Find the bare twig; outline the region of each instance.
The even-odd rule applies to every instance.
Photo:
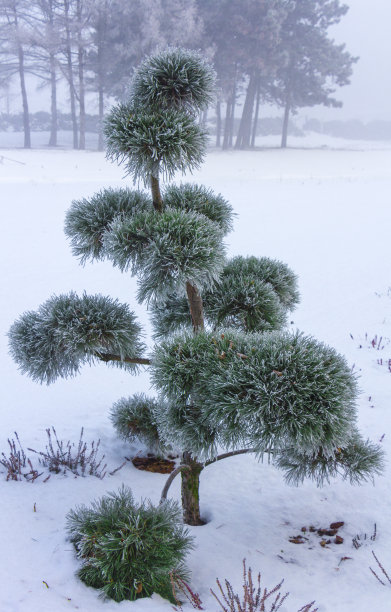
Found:
[[[388,574],[387,572],[377,557],[373,550],[372,549],[372,554],[376,561],[379,568],[383,574],[386,578],[389,584],[391,585],[391,579]],[[379,577],[374,570],[370,567],[369,569],[375,577],[383,586],[387,586],[386,582],[385,582],[379,578]]]
[[[113,475],[120,470],[126,465],[126,461],[125,460],[122,464],[112,471],[108,473],[111,477]]]
[[[182,610],[182,606],[177,594],[178,589],[186,598],[194,609],[203,610],[202,603],[198,593],[194,592],[188,584],[174,572],[170,572],[170,579],[172,590],[173,595],[175,600],[178,607],[176,610]]]

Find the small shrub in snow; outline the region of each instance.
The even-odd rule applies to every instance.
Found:
[[[3,451],[1,454],[0,459],[0,463],[6,470],[6,480],[20,481],[24,479],[33,482],[41,475],[33,466],[31,461],[27,456],[22,446],[17,433],[15,432],[16,441],[13,439],[8,439],[9,451],[8,457]]]
[[[29,448],[29,450],[39,455],[39,461],[41,465],[48,468],[50,472],[65,474],[68,470],[77,476],[93,475],[103,479],[106,474],[106,464],[102,464],[105,456],[98,457],[100,440],[96,443],[92,440],[90,449],[87,443],[83,439],[84,428],[81,429],[80,437],[77,445],[69,441],[65,442],[58,439],[57,433],[54,427],[46,429],[48,441],[45,451],[39,451]]]
[[[46,429],[48,442],[44,451],[38,451],[32,448],[26,449],[39,456],[39,464],[53,473],[61,473],[65,474],[69,471],[76,476],[83,476],[92,475],[101,479],[105,478],[107,465],[103,463],[104,455],[99,456],[100,439],[96,444],[93,440],[90,445],[83,440],[83,431],[82,427],[78,442],[74,444],[70,441],[64,442],[58,438],[56,431],[54,427]],[[37,470],[23,448],[17,433],[15,432],[16,441],[8,438],[9,452],[8,456],[2,451],[0,458],[0,463],[6,470],[6,480],[20,481],[24,479],[33,482],[45,472]],[[125,463],[109,473],[112,475],[123,467]],[[50,478],[50,474],[45,477],[44,483]]]
[[[181,521],[179,508],[176,503],[168,502],[155,507],[149,502],[135,503],[130,489],[124,487],[117,493],[113,492],[93,502],[90,507],[80,506],[67,514],[67,527],[70,539],[74,545],[82,565],[78,573],[79,577],[87,585],[101,590],[103,595],[118,602],[127,599],[132,600],[150,596],[155,592],[175,603],[171,582],[172,576],[176,575],[183,580],[188,579],[188,572],[183,564],[185,557],[192,545],[192,540]]]
[[[243,561],[243,593],[240,595],[236,593],[229,581],[225,578],[225,589],[217,578],[216,580],[220,594],[219,597],[211,588],[211,592],[219,604],[222,612],[275,612],[280,609],[282,605],[289,595],[289,593],[281,594],[281,587],[284,581],[283,580],[270,590],[261,587],[261,574],[258,573],[256,586],[253,581],[251,566],[247,571],[245,558]],[[318,608],[313,607],[314,601],[302,607],[298,612],[317,612]]]

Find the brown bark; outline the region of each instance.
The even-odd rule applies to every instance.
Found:
[[[159,212],[162,212],[163,208],[163,201],[160,190],[159,179],[155,176],[151,175],[151,188],[153,204],[155,210]]]
[[[203,469],[203,465],[194,459],[189,452],[184,452],[182,461],[184,465],[188,466],[188,469],[182,469],[181,474],[181,493],[184,522],[189,525],[198,526],[205,524],[200,515],[199,498],[199,480],[200,474]]]
[[[204,329],[204,325],[203,304],[201,295],[197,287],[188,281],[186,284],[186,289],[188,302],[193,325],[193,329],[194,333],[198,333]]]

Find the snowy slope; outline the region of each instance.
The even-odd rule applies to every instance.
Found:
[[[238,215],[234,231],[227,239],[229,253],[275,257],[286,262],[298,275],[302,302],[292,316],[292,325],[339,349],[360,374],[359,426],[366,436],[381,441],[389,457],[391,452],[391,373],[385,364],[391,354],[391,259],[390,255],[391,205],[391,149],[378,147],[334,150],[328,148],[209,153],[203,169],[188,179],[205,183],[229,199]],[[362,612],[391,610],[391,585],[381,586],[368,569],[377,568],[372,549],[391,574],[390,468],[372,484],[356,488],[338,480],[320,490],[310,482],[298,488],[287,487],[280,472],[245,455],[217,463],[202,472],[201,497],[202,514],[210,521],[204,527],[190,528],[196,538],[196,548],[187,560],[192,572],[192,588],[199,593],[207,611],[219,609],[209,592],[217,577],[227,578],[240,590],[243,557],[255,571],[261,570],[265,586],[271,587],[285,577],[284,587],[291,595],[281,610],[293,612],[315,598],[320,612]],[[136,282],[105,263],[80,267],[72,256],[63,232],[64,215],[72,199],[87,196],[105,186],[124,185],[121,169],[107,163],[102,153],[41,150],[1,149],[0,154],[1,222],[1,345],[2,401],[0,409],[0,453],[7,450],[7,438],[17,431],[24,447],[45,448],[47,427],[54,425],[60,437],[77,441],[82,425],[86,440],[100,439],[110,470],[117,467],[134,451],[116,439],[108,417],[109,408],[118,397],[150,389],[147,373],[135,378],[103,365],[84,370],[79,377],[41,387],[20,374],[8,354],[6,333],[15,318],[25,310],[34,309],[51,295],[71,291],[99,292],[129,302],[148,331],[147,315],[134,299]],[[78,565],[63,528],[67,510],[117,488],[123,482],[131,486],[136,498],[148,497],[157,502],[166,477],[139,472],[129,463],[117,473],[104,479],[53,476],[46,482],[7,482],[0,472],[0,611],[5,612],[45,612],[119,610],[139,611],[170,610],[172,606],[158,597],[133,603],[104,602],[74,577]],[[322,548],[317,534],[303,534],[310,539],[301,545],[288,542],[305,526],[325,527],[336,520],[346,522],[340,533],[345,542]],[[353,548],[352,537],[368,535],[360,549]],[[374,337],[383,338],[380,351],[370,345]],[[179,498],[179,478],[169,492]],[[370,540],[376,522],[377,538]]]

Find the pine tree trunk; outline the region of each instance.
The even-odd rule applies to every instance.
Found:
[[[222,146],[223,150],[227,150],[229,147],[230,128],[231,112],[231,102],[229,99],[227,102],[226,109],[226,113],[224,125],[223,144]]]
[[[201,295],[197,287],[188,281],[186,284],[186,289],[188,302],[193,325],[193,329],[194,333],[198,333],[204,329],[204,325],[203,304]]]
[[[289,98],[288,96],[287,101],[285,107],[284,113],[283,128],[282,133],[281,148],[286,148],[287,146],[288,127],[289,123],[290,105]]]
[[[203,468],[203,465],[194,459],[189,452],[183,452],[182,463],[190,467],[181,471],[181,493],[183,513],[183,518],[185,523],[192,526],[199,526],[205,524],[200,515],[199,498],[199,480],[200,474]]]
[[[184,451],[182,458],[182,463],[188,465],[189,469],[181,471],[181,492],[183,513],[184,523],[194,526],[205,524],[200,515],[199,498],[199,480],[200,474],[203,468],[202,464],[192,457],[191,453]],[[193,325],[193,330],[194,334],[201,332],[204,328],[203,304],[201,295],[197,287],[188,281],[186,285],[187,296]]]
[[[24,148],[31,148],[31,137],[27,93],[25,81],[24,58],[24,53],[22,45],[19,38],[18,25],[18,15],[15,2],[13,5],[13,14],[17,46],[18,56],[18,67],[20,82],[22,100],[23,112],[24,140]]]
[[[221,118],[221,104],[220,100],[219,100],[216,105],[216,147],[220,147],[221,145],[221,127],[222,123]]]
[[[104,7],[100,4],[99,6],[97,28],[97,71],[98,93],[98,114],[99,118],[98,135],[98,150],[103,152],[104,146],[103,129],[104,107],[104,71],[105,67],[104,63],[105,55],[105,48],[106,26],[105,12],[108,6],[106,1]]]
[[[235,117],[236,95],[236,91],[235,91],[232,97],[232,99],[230,111],[229,128],[228,139],[228,148],[232,148],[233,146],[233,142],[235,126]]]
[[[53,53],[50,53],[50,67],[51,89],[51,129],[49,142],[49,146],[57,146],[57,98],[56,79],[55,58]]]
[[[251,147],[254,148],[255,146],[255,140],[257,133],[258,121],[259,113],[261,88],[260,87],[260,77],[258,77],[257,89],[256,96],[256,105],[253,123],[251,141]]]
[[[79,149],[84,150],[86,142],[85,141],[86,122],[85,107],[85,95],[84,72],[84,55],[83,48],[79,45],[78,52],[78,61],[79,83]]]
[[[78,57],[78,66],[79,88],[79,149],[85,150],[85,135],[86,127],[85,104],[85,93],[84,70],[84,49],[82,39],[82,34],[81,30],[82,26],[82,7],[81,0],[77,0],[77,35]]]
[[[240,123],[237,137],[235,145],[235,149],[244,149],[250,147],[251,130],[253,113],[254,103],[257,87],[257,78],[253,71],[250,74],[243,111]]]
[[[98,133],[98,151],[104,151],[103,129],[104,107],[104,98],[103,87],[100,85],[98,94],[99,98],[98,99],[98,114],[99,118]]]
[[[159,171],[157,169],[156,176],[151,175],[150,179],[153,204],[155,210],[162,213],[163,207],[163,202],[160,187],[158,175],[159,175]]]
[[[25,83],[24,64],[24,55],[22,47],[18,42],[18,44],[19,73],[21,90],[23,110],[24,139],[24,148],[31,148],[31,137],[30,128],[29,113],[27,95],[26,87]]]
[[[73,148],[78,150],[78,128],[76,112],[75,93],[75,89],[73,75],[72,50],[69,11],[69,0],[65,0],[64,5],[66,37],[66,53],[68,73],[68,78],[70,93],[70,100],[72,124],[73,138]]]

